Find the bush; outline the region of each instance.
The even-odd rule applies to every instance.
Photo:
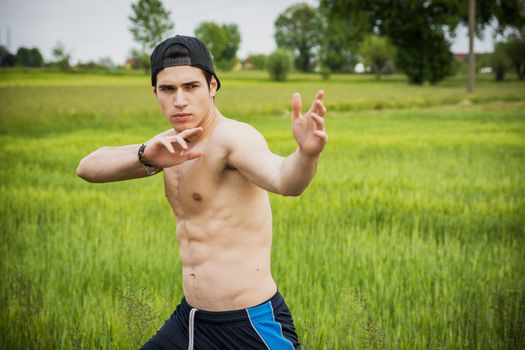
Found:
[[[509,59],[507,53],[508,49],[507,48],[508,45],[505,41],[496,43],[494,51],[491,56],[491,62],[495,75],[495,81],[502,81],[505,79],[505,75],[506,71],[510,65]]]
[[[247,57],[245,64],[246,63],[248,69],[261,70],[265,70],[267,66],[267,61],[268,57],[266,55],[262,54],[252,54]]]
[[[320,69],[320,73],[323,80],[329,80],[331,76],[332,71],[329,66],[324,66]]]
[[[292,60],[292,56],[288,50],[282,49],[277,49],[268,57],[267,66],[271,79],[277,81],[285,81],[289,72],[290,72],[293,64]]]
[[[38,48],[33,48],[31,49],[23,47],[20,47],[16,54],[16,64],[25,67],[42,67],[44,64],[44,60]]]
[[[128,60],[129,64],[129,68],[134,69],[143,69],[147,72],[149,72],[150,68],[150,56],[145,52],[141,50],[136,49],[132,49],[130,53],[130,57]]]
[[[6,47],[0,45],[0,67],[11,67],[15,65],[16,57],[11,53],[10,53]]]

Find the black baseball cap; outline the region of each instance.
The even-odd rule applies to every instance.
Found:
[[[150,58],[151,60],[151,76],[152,86],[155,86],[156,82],[156,77],[159,71],[166,67],[187,65],[199,68],[213,75],[217,82],[217,91],[220,87],[220,82],[215,72],[212,58],[210,53],[204,43],[195,37],[177,35],[174,37],[168,38],[156,46]],[[191,58],[164,58],[164,56],[166,51],[170,46],[179,44],[188,49]]]

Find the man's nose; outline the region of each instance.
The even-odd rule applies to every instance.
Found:
[[[176,108],[181,108],[185,106],[186,106],[187,102],[184,92],[182,89],[178,89],[175,94],[175,100],[174,104]]]

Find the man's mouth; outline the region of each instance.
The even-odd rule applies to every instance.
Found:
[[[191,114],[187,113],[178,113],[172,116],[172,117],[178,121],[184,121],[190,118]]]

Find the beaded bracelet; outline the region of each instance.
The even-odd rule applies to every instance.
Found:
[[[157,166],[147,162],[145,158],[144,153],[146,146],[145,144],[142,144],[138,151],[138,157],[139,161],[146,169],[146,171],[148,175],[152,175],[157,173],[163,170],[163,169]]]

